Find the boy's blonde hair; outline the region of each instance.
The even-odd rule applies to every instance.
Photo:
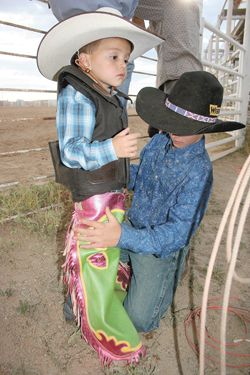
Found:
[[[98,46],[103,39],[100,39],[89,43],[86,45],[82,47],[72,56],[71,60],[71,64],[72,64],[76,65],[75,60],[79,58],[79,56],[81,53],[92,54],[93,52]],[[131,52],[133,51],[134,47],[133,43],[126,39],[124,40],[127,40],[131,47]],[[105,39],[107,39],[106,37]]]
[[[80,53],[84,53],[89,54],[93,53],[93,52],[98,46],[103,39],[99,39],[99,40],[94,41],[80,48],[77,52],[77,53],[79,57]]]

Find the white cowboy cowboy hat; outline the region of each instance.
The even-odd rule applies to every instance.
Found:
[[[42,39],[38,48],[37,57],[37,62],[38,68],[42,75],[49,79],[53,80],[56,74],[61,68],[70,64],[70,61],[75,52],[85,45],[94,41],[105,38],[116,37],[127,39],[133,44],[134,48],[130,57],[131,61],[140,56],[150,49],[164,41],[164,39],[142,28],[123,18],[120,12],[112,8],[105,7],[99,9],[95,12],[83,13],[69,18],[57,24],[49,30],[47,34]]]

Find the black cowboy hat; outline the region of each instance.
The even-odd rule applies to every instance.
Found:
[[[217,118],[221,105],[223,97],[223,88],[215,76],[210,73],[203,71],[195,71],[182,74],[168,96],[159,89],[151,87],[146,87],[140,90],[137,96],[136,103],[136,109],[139,116],[152,127],[178,135],[188,135],[208,133],[231,131],[244,128],[246,126],[241,123],[232,121],[222,121]]]

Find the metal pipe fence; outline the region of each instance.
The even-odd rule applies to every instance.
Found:
[[[209,71],[216,75],[224,87],[225,95],[223,102],[223,107],[220,115],[225,119],[229,119],[245,123],[247,123],[248,103],[249,79],[247,79],[246,68],[249,61],[249,39],[248,35],[249,29],[249,2],[246,3],[246,15],[244,19],[244,39],[242,44],[235,40],[231,26],[233,21],[232,14],[232,3],[230,1],[226,19],[227,23],[226,32],[219,30],[223,20],[219,18],[216,28],[204,20],[202,21],[202,34],[204,29],[208,30],[212,33],[207,47],[204,53],[203,66]],[[243,146],[245,135],[245,130],[240,130],[231,135],[231,139],[235,142],[230,152],[233,152]],[[240,19],[233,18],[239,22],[242,22],[242,15]]]

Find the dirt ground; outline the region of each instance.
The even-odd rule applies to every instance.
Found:
[[[0,135],[1,139],[0,148],[0,168],[1,172],[0,181],[0,187],[5,184],[18,182],[21,183],[29,183],[46,180],[46,176],[50,178],[54,173],[48,148],[48,142],[57,139],[55,123],[55,107],[0,107]],[[140,127],[141,136],[146,136],[146,126],[138,117],[130,116],[130,124],[132,128]],[[139,144],[140,148],[147,141],[142,139]],[[132,115],[135,112],[130,111]],[[26,150],[32,150],[27,153]],[[16,153],[12,152],[19,151]]]
[[[65,322],[62,311],[63,301],[63,288],[58,267],[58,255],[63,247],[63,232],[49,237],[25,230],[17,221],[0,225],[0,375],[79,375],[126,374],[195,375],[199,373],[197,359],[187,339],[196,343],[196,331],[192,321],[184,322],[192,308],[201,306],[203,288],[208,264],[214,241],[223,212],[237,177],[246,158],[246,153],[239,151],[214,162],[214,187],[208,210],[198,232],[192,241],[189,262],[186,274],[178,288],[172,309],[162,321],[159,329],[149,334],[142,335],[143,342],[148,348],[147,356],[136,369],[116,367],[102,369],[95,353],[81,338],[75,326]],[[6,107],[1,109],[0,134],[1,138],[0,151],[1,185],[16,182],[24,185],[54,174],[47,147],[48,141],[56,138],[54,121],[55,107],[45,108]],[[229,314],[227,328],[227,341],[240,340],[238,345],[230,345],[228,349],[227,362],[240,368],[227,368],[227,375],[250,374],[250,367],[242,367],[243,364],[250,363],[250,359],[238,354],[250,353],[249,333],[244,332],[244,328],[250,330],[250,294],[249,285],[233,281],[231,296],[237,298],[231,303],[236,307],[246,308],[245,320],[233,313]],[[217,306],[221,305],[221,295],[223,294],[227,271],[225,248],[225,237],[222,243],[217,259],[210,291],[210,298],[216,298],[213,309],[209,310],[207,328],[214,347],[207,345],[206,353],[215,361],[206,360],[206,374],[219,374],[219,353],[218,348],[220,316]],[[243,277],[249,277],[250,218],[248,217],[241,242],[241,246],[237,261],[237,273]],[[129,117],[132,130],[140,128],[142,135],[146,135],[146,127],[134,117]],[[34,148],[46,148],[45,150],[7,155],[3,153]],[[141,145],[147,140],[141,140]]]

